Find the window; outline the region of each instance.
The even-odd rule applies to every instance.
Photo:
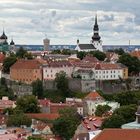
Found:
[[[53,75],[50,76],[53,77]]]
[[[47,70],[44,71],[47,72]]]
[[[49,77],[49,75],[46,76]]]
[[[52,69],[51,72],[52,74]]]

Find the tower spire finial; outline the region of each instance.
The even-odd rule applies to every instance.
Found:
[[[95,25],[97,25],[97,14],[96,12],[95,19]]]

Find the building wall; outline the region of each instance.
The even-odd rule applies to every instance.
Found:
[[[124,77],[123,74],[123,72],[124,74],[123,69],[112,69],[110,70],[95,70],[95,79],[98,80],[115,80],[119,79],[119,77],[123,78]]]
[[[63,71],[67,74],[68,77],[72,77],[71,76],[73,69],[72,65],[71,67],[66,66],[60,67],[49,67],[45,66],[47,67],[43,67],[43,80],[47,80],[47,79],[51,80],[55,79],[56,75],[56,73],[60,73],[58,72]]]
[[[94,100],[96,101],[90,100],[86,100],[85,103],[86,101],[87,109],[87,114],[90,115],[95,115],[95,112],[98,105],[109,105],[111,108],[113,112],[115,109],[120,107],[120,104],[117,102],[112,102],[100,100]]]
[[[38,79],[42,80],[42,73],[41,69],[10,69],[10,79],[12,80],[19,81],[25,83],[30,84],[34,81]]]

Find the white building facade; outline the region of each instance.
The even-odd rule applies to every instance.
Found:
[[[73,69],[73,66],[67,61],[53,61],[48,64],[43,66],[43,80],[54,80],[56,76],[56,74],[62,71],[64,71],[66,73],[67,77],[71,77]]]

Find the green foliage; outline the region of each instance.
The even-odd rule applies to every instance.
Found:
[[[5,78],[1,78],[0,83],[0,98],[3,98],[1,97],[6,96],[10,99],[14,99],[14,94],[12,89],[7,87],[7,84]]]
[[[18,98],[16,102],[17,104],[17,108],[21,110],[25,113],[38,113],[40,111],[38,106],[38,102],[35,96],[31,95],[32,96],[25,96]]]
[[[116,49],[113,51],[119,55],[123,55],[125,53],[123,49],[121,48],[117,49]]]
[[[96,116],[100,116],[101,118],[101,116],[109,111],[110,111],[111,107],[107,105],[98,105],[96,109],[95,114]]]
[[[40,80],[38,79],[32,83],[33,92],[32,90],[33,95],[37,96],[38,98],[42,98],[43,96],[43,82]]]
[[[71,55],[71,50],[69,49],[63,49],[61,53],[61,54],[66,55]]]
[[[135,114],[137,109],[137,105],[131,104],[132,105],[128,105],[122,106],[114,111],[113,116],[115,114],[119,115],[123,117],[125,121],[125,123],[131,122],[135,120]]]
[[[102,129],[107,128],[120,128],[121,126],[122,125],[126,123],[131,122],[135,120],[135,114],[137,107],[136,105],[131,105],[133,104],[129,105],[121,106],[120,108],[116,109],[112,116],[106,119],[102,124]]]
[[[59,90],[45,90],[44,93],[44,98],[50,99],[51,101],[57,103],[64,102],[65,101],[65,97],[61,91]]]
[[[68,79],[66,73],[63,71],[58,72],[60,73],[56,73],[56,77],[55,80],[58,91],[59,90],[63,92],[67,93],[68,89]]]
[[[10,67],[17,61],[16,57],[14,57],[8,56],[10,57],[6,57],[4,60],[3,65],[3,72],[5,73],[9,73],[10,71]]]
[[[26,139],[29,140],[44,140],[42,138],[38,138],[31,136],[30,136]]]
[[[73,136],[77,127],[80,123],[81,122],[80,117],[77,112],[76,109],[70,108],[66,108],[68,109],[64,109],[60,111],[60,117],[54,121],[53,126],[53,130],[54,134],[60,135],[61,137],[67,139],[65,140],[70,140]]]
[[[124,118],[120,115],[114,115],[105,120],[102,124],[101,129],[108,128],[120,128],[122,124],[126,123],[125,122]]]
[[[31,124],[31,119],[26,116],[22,111],[17,109],[18,108],[13,109],[9,109],[6,111],[11,111],[7,113],[10,114],[8,116],[7,125],[9,126],[13,126],[18,127],[22,125],[30,126]]]
[[[129,92],[124,92],[115,94],[114,96],[114,100],[120,103],[120,105],[124,105],[135,104],[137,103],[137,100],[134,93],[133,95],[133,92],[131,92],[127,91]]]
[[[77,52],[77,58],[81,59],[81,60],[88,54],[86,52],[80,51],[81,52]]]
[[[16,53],[16,57],[21,58],[33,59],[33,58],[32,54],[27,52],[27,50],[26,50],[22,47],[20,47]]]
[[[54,50],[50,53],[53,54],[61,54],[61,50],[56,49],[58,50]]]
[[[93,51],[89,52],[92,56],[96,57],[98,60],[103,61],[104,61],[104,60],[106,57],[105,53],[102,52],[98,50],[97,51]]]
[[[16,53],[16,56],[19,58],[24,58],[24,57],[27,52],[23,47],[20,47]]]
[[[119,61],[118,62],[123,64],[127,66],[129,71],[129,73],[130,75],[137,74],[140,72],[140,60],[136,57],[130,56],[129,54],[125,53],[119,57]]]

